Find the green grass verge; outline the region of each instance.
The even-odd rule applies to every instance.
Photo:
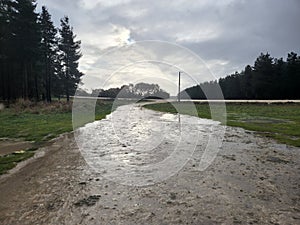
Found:
[[[73,131],[71,104],[67,109],[59,104],[57,102],[46,106],[33,106],[22,108],[18,106],[0,111],[0,138],[20,139],[34,142],[35,149],[52,139],[63,133]],[[0,174],[4,173],[15,166],[19,162],[32,156],[34,152],[30,150],[22,153],[15,154],[15,153],[0,157]],[[97,101],[95,109],[95,116],[96,120],[104,119],[106,115],[111,113],[113,101]]]
[[[273,138],[279,142],[282,143],[295,146],[300,147],[300,104],[277,104],[245,103],[226,103],[227,117],[227,125],[232,126],[241,127],[248,130],[260,132],[263,135]],[[192,111],[189,103],[173,103],[173,105],[169,103],[164,103],[162,104],[156,104],[146,105],[143,107],[150,109],[163,112],[177,113],[176,107],[181,114],[195,115]],[[198,114],[199,117],[204,118],[211,119],[210,106],[206,104],[195,103]],[[216,102],[214,107],[218,108],[218,104]]]
[[[26,151],[23,153],[14,153],[0,157],[0,175],[4,174],[5,173],[9,170],[13,168],[17,165],[17,163],[27,159],[33,156],[34,154],[34,152],[30,151]]]
[[[45,142],[63,133],[72,131],[72,113],[71,108],[66,111],[57,111],[45,112],[42,108],[40,113],[35,112],[31,113],[30,111],[26,112],[16,112],[12,109],[6,109],[0,113],[0,138],[9,138],[20,139],[37,143]],[[98,101],[96,105],[95,112],[95,116],[96,120],[99,120],[105,118],[105,116],[111,112],[113,101]]]

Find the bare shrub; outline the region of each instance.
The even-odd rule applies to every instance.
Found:
[[[64,101],[53,101],[52,103],[40,102],[35,102],[27,100],[19,99],[14,104],[10,105],[10,109],[17,114],[22,113],[42,114],[45,113],[60,113],[71,112],[72,108],[72,104],[70,101],[69,103]]]

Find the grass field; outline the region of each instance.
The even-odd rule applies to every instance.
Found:
[[[63,133],[72,131],[72,105],[65,102],[61,103],[57,103],[38,105],[32,103],[16,104],[7,109],[0,111],[0,138],[18,139],[33,142],[34,147],[28,150],[20,149],[20,152],[7,155],[0,157],[0,174],[4,173],[15,166],[18,162],[31,157],[36,149],[51,139],[52,139]],[[98,101],[95,110],[95,116],[96,120],[102,119],[111,112],[113,101]]]
[[[300,147],[300,104],[273,104],[251,103],[226,103],[227,117],[227,125],[241,127],[245,129],[258,132],[265,136],[273,138],[279,142],[282,143],[295,146]],[[174,113],[177,113],[175,107],[179,109],[180,113],[185,114],[193,115],[190,105],[190,103],[173,103],[173,105],[169,103],[158,104],[146,105],[146,108],[158,111]],[[195,104],[199,117],[211,119],[210,109],[208,104],[195,103]]]

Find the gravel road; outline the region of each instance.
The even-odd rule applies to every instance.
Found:
[[[54,140],[46,147],[39,149],[35,157],[15,168],[11,173],[0,178],[0,224],[10,225],[42,224],[183,224],[300,224],[300,149],[279,144],[274,141],[239,128],[227,127],[222,146],[212,164],[205,171],[200,171],[198,166],[207,144],[210,127],[222,126],[214,122],[181,115],[180,119],[173,115],[155,112],[135,106],[129,109],[124,106],[119,108],[107,119],[90,124],[70,134],[65,134]],[[167,164],[172,170],[163,172],[160,177],[151,166],[171,157],[175,147],[186,148],[182,157],[175,158],[179,165]],[[131,112],[127,118],[123,125],[118,116],[129,110]],[[197,141],[194,140],[195,128],[199,133]],[[195,151],[190,152],[188,146],[195,146]],[[78,146],[73,135],[80,141]],[[114,118],[116,123],[110,121]],[[183,156],[187,159],[181,161]],[[116,133],[119,138],[115,138]]]

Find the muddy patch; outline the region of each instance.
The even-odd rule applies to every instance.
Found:
[[[270,156],[269,155],[266,159],[266,161],[274,163],[281,163],[286,164],[289,162],[286,160],[282,159],[278,157]]]
[[[27,150],[33,147],[33,143],[31,142],[22,141],[16,140],[0,140],[0,156],[2,156],[13,153]]]
[[[287,120],[279,119],[275,118],[261,117],[252,117],[250,118],[244,118],[239,120],[242,122],[248,123],[267,124],[278,124],[291,123],[291,121]]]
[[[292,121],[285,119],[274,118],[261,116],[253,116],[249,115],[246,113],[227,113],[229,119],[227,120],[230,121],[235,122],[237,121],[245,123],[262,124],[280,124],[293,123]],[[231,118],[233,119],[230,119]]]
[[[75,203],[73,204],[78,207],[85,206],[92,206],[96,204],[99,200],[101,196],[102,195],[92,195],[87,198],[85,198],[80,200]]]

